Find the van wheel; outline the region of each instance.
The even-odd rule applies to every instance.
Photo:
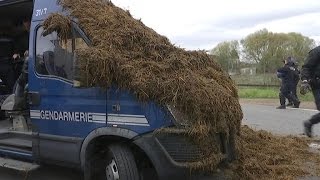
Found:
[[[98,177],[96,177],[96,179],[119,180],[139,180],[139,175],[137,166],[133,155],[131,151],[127,146],[118,144],[112,144],[108,146],[108,151],[103,155],[103,159],[96,165],[100,166],[96,168]]]

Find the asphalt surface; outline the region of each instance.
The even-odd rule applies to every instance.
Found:
[[[242,107],[244,114],[243,124],[251,127],[255,129],[263,129],[277,134],[286,135],[303,135],[303,127],[302,122],[318,112],[314,110],[292,109],[278,110],[273,106],[269,106],[249,104],[242,104]],[[0,180],[81,180],[82,176],[81,172],[75,170],[53,166],[45,166],[28,174],[21,172],[0,168]],[[316,136],[320,136],[320,124],[314,128],[314,133]],[[313,179],[312,177],[306,179]]]
[[[0,168],[0,180],[79,180],[83,179],[82,174],[81,172],[71,169],[58,167],[56,166],[44,166],[34,171],[27,173],[8,169]]]
[[[277,109],[273,106],[269,106],[252,104],[242,104],[242,108],[244,115],[243,119],[242,124],[248,125],[252,128],[259,130],[261,129],[269,131],[276,134],[285,135],[303,135],[303,121],[309,119],[310,117],[318,112],[317,110],[289,108],[285,109]],[[316,136],[320,136],[320,124],[313,127],[314,135]]]

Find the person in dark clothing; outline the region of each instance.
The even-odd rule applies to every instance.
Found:
[[[14,92],[16,98],[16,102],[15,106],[20,109],[27,109],[28,105],[27,101],[28,81],[28,60],[27,58],[24,62],[22,69],[22,71],[18,79],[17,78],[17,83],[15,87]]]
[[[23,20],[23,27],[20,31],[18,27],[15,31],[17,34],[13,41],[12,42],[12,38],[1,38],[0,45],[0,78],[3,82],[4,83],[6,88],[2,90],[1,94],[5,94],[12,93],[13,88],[15,83],[21,72],[22,67],[23,63],[23,59],[28,56],[28,52],[30,24],[30,20],[27,16]],[[22,61],[15,61],[19,59]]]
[[[12,57],[13,61],[12,62],[14,70],[14,84],[16,81],[19,77],[20,76],[23,64],[23,61],[28,57],[29,51],[28,53],[29,45],[29,37],[30,25],[31,23],[29,17],[25,17],[23,20],[22,24],[22,28],[17,28],[17,34],[15,38],[14,48]]]
[[[22,58],[28,56],[29,34],[30,28],[30,24],[31,24],[29,19],[28,18],[24,18],[23,21],[23,29],[21,33],[15,38],[16,40],[15,42],[14,53],[12,57],[14,60],[17,59]]]
[[[12,92],[12,88],[13,88],[15,80],[14,77],[14,71],[11,60],[11,54],[13,50],[13,40],[10,38],[8,38],[0,37],[0,78],[2,82],[1,83],[2,87],[0,91],[0,94],[7,94]]]
[[[278,76],[281,80],[281,84],[279,96],[280,104],[280,106],[276,108],[279,109],[285,109],[286,107],[286,103],[285,105],[286,97],[289,101],[293,102],[295,108],[298,108],[300,104],[299,100],[293,95],[292,90],[294,86],[294,70],[290,66],[287,58],[284,62],[284,66],[278,69],[277,74]]]
[[[300,71],[299,71],[297,63],[294,58],[290,57],[287,58],[288,63],[287,63],[293,71],[293,87],[292,87],[293,89],[291,90],[293,95],[294,95],[296,99],[300,102],[297,95],[297,86],[299,82],[300,78]],[[293,102],[289,100],[289,104],[288,102],[287,106],[293,106]]]
[[[2,60],[0,60],[0,79],[1,79],[3,84],[5,84],[6,89],[2,89],[0,94],[7,94],[11,93],[14,86],[15,81],[14,77],[15,77],[14,71],[12,66],[9,62]]]
[[[22,72],[17,81],[20,86],[24,88],[28,82],[28,60],[27,58],[24,62],[22,69]]]
[[[314,97],[317,110],[320,110],[320,46],[318,46],[310,51],[303,66],[302,65],[301,76],[301,84],[300,93],[304,95],[305,94],[309,91],[312,91]],[[320,113],[317,113],[308,120],[304,122],[304,127],[305,133],[308,137],[312,137],[312,126],[320,122]]]

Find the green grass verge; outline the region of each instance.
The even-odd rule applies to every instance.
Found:
[[[240,98],[257,99],[278,99],[279,97],[279,88],[267,87],[238,87],[238,93]],[[314,99],[312,93],[309,93],[303,96],[299,94],[298,95],[300,100],[305,101],[313,101]]]
[[[260,85],[278,85],[280,84],[280,80],[277,78],[276,74],[258,74],[254,75],[235,75],[230,77],[235,81],[236,84],[243,84]]]

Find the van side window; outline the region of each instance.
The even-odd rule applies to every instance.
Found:
[[[74,51],[75,49],[88,47],[84,40],[75,32],[75,37],[71,37],[65,41],[58,38],[56,31],[43,37],[43,29],[44,28],[40,27],[37,32],[36,47],[36,56],[35,67],[38,74],[45,75],[55,76],[63,78],[69,80],[73,80],[73,71]]]

